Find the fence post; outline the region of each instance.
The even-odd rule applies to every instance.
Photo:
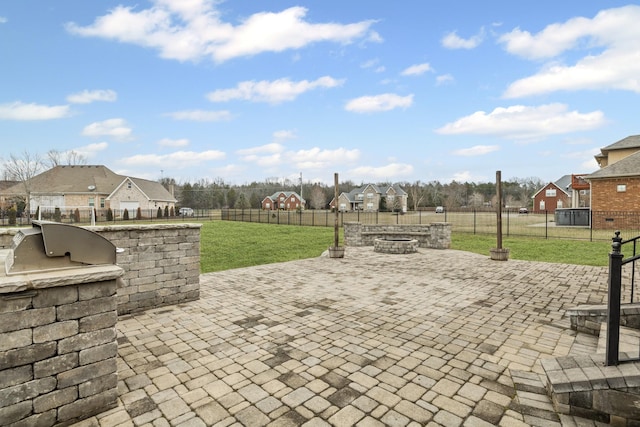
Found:
[[[621,252],[621,246],[622,238],[620,238],[620,231],[616,231],[615,235],[612,239],[612,250],[609,255],[608,299],[607,316],[606,360],[605,362],[606,366],[611,366],[618,365],[619,361],[619,342],[621,290],[622,265],[623,255]]]
[[[545,210],[545,239],[548,239],[548,210]]]
[[[477,214],[476,215],[477,211],[474,207],[473,212],[473,233],[475,236],[476,232],[476,228]]]
[[[510,228],[509,229],[510,221],[510,209],[506,209],[507,217],[507,231],[506,235],[509,236],[509,232]]]

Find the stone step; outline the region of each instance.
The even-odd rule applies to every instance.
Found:
[[[620,338],[619,343],[620,359],[632,359],[640,357],[640,330],[621,326],[620,329]],[[600,330],[600,333],[598,341],[597,353],[603,355],[603,362],[606,351],[607,329],[606,323],[602,322]]]

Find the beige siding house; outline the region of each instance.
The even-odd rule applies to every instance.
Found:
[[[18,184],[4,190],[3,197],[20,196],[29,201],[30,214],[34,215],[38,208],[50,210],[57,208],[64,210],[93,207],[98,213],[111,208],[115,215],[120,215],[126,208],[132,216],[139,207],[147,215],[153,214],[155,210],[175,207],[177,201],[170,192],[158,182],[119,175],[102,165],[74,165],[72,166],[57,166],[32,178],[28,182]]]

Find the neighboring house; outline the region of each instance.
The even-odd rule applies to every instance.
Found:
[[[3,211],[15,205],[12,195],[5,195],[4,191],[9,188],[18,184],[18,181],[8,181],[0,181],[0,211]]]
[[[533,209],[534,213],[542,213],[546,212],[555,213],[556,209],[566,208],[571,207],[571,199],[569,191],[571,184],[571,175],[566,175],[555,182],[551,182],[547,184],[532,196],[533,200]]]
[[[590,184],[585,178],[586,174],[572,174],[571,177],[571,182],[570,187],[571,193],[571,208],[583,208],[590,207],[591,199]]]
[[[284,191],[280,191],[264,198],[261,203],[262,210],[293,210],[304,209],[305,204],[305,200],[300,197],[296,192]]]
[[[636,214],[640,212],[640,150],[616,161],[585,177],[591,184],[591,209],[593,213],[593,228],[627,228],[631,225],[637,227],[637,215],[630,216],[624,214],[631,212]],[[626,224],[629,219],[635,224]]]
[[[594,157],[600,166],[599,170],[583,177],[590,183],[591,195],[592,228],[624,229],[630,226],[637,227],[637,215],[640,211],[640,135],[632,135],[605,147],[601,149],[601,153]],[[631,211],[635,215],[628,215]]]
[[[366,211],[378,211],[380,206],[381,200],[384,199],[387,210],[406,212],[408,195],[399,185],[384,186],[368,184],[361,187],[354,189],[347,193],[341,193],[338,198],[337,206],[339,211],[355,211],[359,210]],[[330,208],[333,209],[336,207],[335,197],[330,203]]]
[[[595,156],[594,156],[600,167],[601,168],[611,165],[640,150],[640,135],[634,135],[625,138],[601,149],[601,153]]]
[[[119,175],[104,166],[98,165],[74,165],[70,166],[57,166],[32,178],[25,183],[19,183],[3,191],[2,195],[6,197],[16,196],[29,197],[30,213],[34,214],[39,206],[51,210],[57,207],[61,209],[71,209],[92,206],[98,210],[111,208],[117,215],[127,209],[133,216],[139,207],[145,214],[152,209],[154,214],[157,209],[174,208],[177,201],[159,182]]]

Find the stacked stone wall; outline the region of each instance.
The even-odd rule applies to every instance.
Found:
[[[124,276],[119,280],[117,294],[118,314],[126,314],[154,307],[170,305],[199,299],[200,253],[200,224],[161,224],[156,225],[88,227],[106,238],[122,251],[117,256],[117,264],[125,270]]]
[[[151,308],[199,299],[200,253],[200,224],[181,224],[126,225],[98,226],[86,228],[100,234],[122,250],[117,256],[117,265],[123,268],[125,272],[124,276],[118,281],[117,300],[119,314],[126,314]],[[10,248],[12,240],[18,229],[0,229],[0,247]]]
[[[99,413],[117,405],[117,385],[116,286],[116,278],[123,273],[119,267],[111,266],[108,280],[86,283],[57,286],[69,280],[69,273],[51,280],[56,287],[34,289],[28,280],[23,288],[14,286],[13,280],[8,287],[0,287],[0,425],[48,426],[57,425],[67,425]]]

